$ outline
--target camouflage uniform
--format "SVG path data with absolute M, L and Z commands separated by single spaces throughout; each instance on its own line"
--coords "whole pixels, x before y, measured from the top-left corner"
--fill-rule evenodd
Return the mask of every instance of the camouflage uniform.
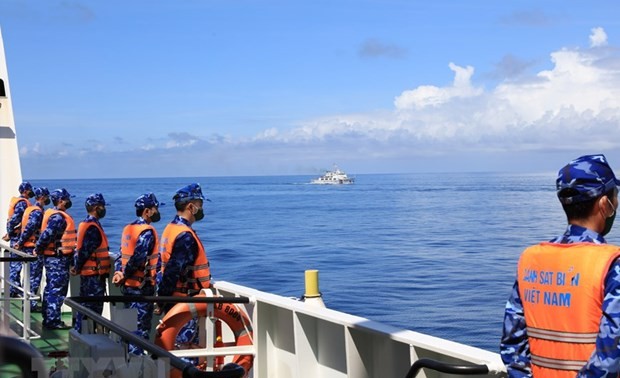
M 157 277 L 158 296 L 171 296 L 175 291 L 177 281 L 185 279 L 183 272 L 187 272 L 187 267 L 193 264 L 196 259 L 199 249 L 197 242 L 193 236 L 188 232 L 183 232 L 176 237 L 169 259 L 165 267 L 163 274 L 159 271 Z M 198 325 L 197 318 L 192 318 L 180 331 L 176 340 L 177 344 L 198 344 Z M 176 203 L 197 199 L 204 200 L 200 186 L 197 184 L 192 184 L 178 190 L 173 198 Z M 184 224 L 191 228 L 191 223 L 182 217 L 176 215 L 171 224 Z M 169 304 L 163 307 L 163 310 L 167 312 L 172 308 L 173 304 Z M 161 260 L 157 265 L 161 267 Z
M 115 263 L 115 271 L 122 272 L 125 278 L 133 276 L 136 271 L 145 271 L 146 267 L 149 263 L 148 258 L 153 252 L 157 254 L 156 235 L 152 230 L 148 229 L 140 233 L 132 255 L 128 260 L 124 269 L 122 265 L 122 251 Z M 132 302 L 130 303 L 125 303 L 125 308 L 135 308 L 137 311 L 137 330 L 133 333 L 148 340 L 152 325 L 152 319 L 154 308 L 154 303 L 138 302 Z M 142 287 L 127 286 L 126 283 L 121 286 L 121 292 L 126 296 L 153 296 L 155 293 L 154 281 L 143 282 Z M 148 196 L 140 196 L 136 202 L 136 208 L 141 209 L 150 208 L 160 206 L 155 197 L 151 192 Z M 130 353 L 139 354 L 143 354 L 143 350 L 130 343 L 129 348 Z M 140 217 L 130 224 L 135 225 L 149 224 L 146 220 Z
M 47 328 L 54 328 L 61 325 L 61 308 L 67 293 L 69 284 L 69 272 L 72 255 L 61 255 L 55 256 L 44 256 L 44 262 L 46 277 L 46 283 L 43 293 L 43 326 Z M 49 218 L 47 226 L 42 232 L 35 246 L 35 250 L 42 251 L 50 244 L 60 240 L 66 229 L 67 223 L 62 215 L 58 214 L 54 214 Z
M 19 187 L 20 197 L 26 199 L 27 202 L 20 201 L 15 205 L 13 214 L 7 221 L 6 231 L 11 240 L 9 244 L 13 249 L 18 241 L 21 228 L 22 217 L 25 210 L 29 205 L 28 198 L 32 198 L 34 194 L 32 188 L 31 184 L 27 182 L 23 182 Z M 10 261 L 10 274 L 9 278 L 11 282 L 21 288 L 21 278 L 22 262 L 16 261 Z M 10 296 L 13 297 L 21 296 L 21 292 L 13 286 L 10 287 Z M 10 253 L 10 256 L 16 258 L 21 257 L 14 253 Z
M 198 246 L 193 236 L 190 233 L 186 232 L 179 235 L 175 241 L 173 250 L 165 269 L 164 274 L 158 273 L 157 280 L 158 296 L 170 296 L 173 294 L 176 284 L 186 267 L 195 261 L 195 257 L 198 252 Z M 177 342 L 182 344 L 193 343 L 197 343 L 198 332 L 197 331 L 197 319 L 193 319 L 178 333 Z M 176 215 L 171 224 L 183 224 L 190 226 L 189 222 L 185 219 Z M 173 306 L 173 304 L 168 304 L 163 307 L 165 312 L 169 311 Z
M 106 203 L 101 193 L 90 194 L 86 199 L 85 204 L 87 211 L 89 206 L 102 206 L 100 214 L 96 217 L 89 214 L 83 222 L 88 223 L 92 223 L 86 229 L 82 238 L 82 246 L 79 245 L 80 235 L 80 231 L 78 228 L 78 244 L 74 256 L 74 265 L 76 272 L 80 273 L 89 259 L 96 254 L 96 251 L 104 241 L 107 246 L 107 239 L 106 235 L 101 233 L 99 227 L 103 231 L 99 220 L 105 216 L 105 207 Z M 80 296 L 93 296 L 97 297 L 106 295 L 106 283 L 109 273 L 97 273 L 93 275 L 80 274 Z M 99 314 L 103 313 L 104 302 L 89 302 L 81 304 Z M 78 312 L 76 319 L 75 329 L 80 333 L 82 323 L 83 315 Z M 109 264 L 109 254 L 106 252 L 107 259 L 105 264 Z
M 620 258 L 611 265 L 604 279 L 604 287 L 602 313 L 595 349 L 586 365 L 575 375 L 578 377 L 608 377 L 617 376 L 620 372 L 620 350 L 617 345 L 620 338 L 620 271 Z M 577 203 L 602 196 L 620 183 L 616 178 L 603 155 L 591 155 L 581 157 L 571 162 L 559 172 L 556 184 L 560 201 L 564 204 Z M 532 377 L 531 362 L 531 355 L 523 304 L 519 291 L 518 281 L 516 281 L 506 305 L 505 311 L 503 333 L 500 345 L 500 354 L 510 377 Z M 604 236 L 592 230 L 573 224 L 569 224 L 564 234 L 550 241 L 552 243 L 579 243 L 606 244 Z M 577 193 L 567 197 L 563 196 L 562 189 L 575 189 Z
M 23 229 L 16 244 L 22 246 L 33 235 L 38 238 L 40 231 L 43 218 L 43 208 L 37 202 L 36 206 L 41 210 L 36 210 L 31 212 L 26 225 Z M 33 294 L 37 294 L 40 286 L 43 270 L 43 255 L 37 255 L 37 260 L 30 262 L 30 290 Z M 28 254 L 33 254 L 34 247 L 22 247 L 21 251 Z M 37 300 L 31 300 L 31 308 L 34 309 L 37 305 Z

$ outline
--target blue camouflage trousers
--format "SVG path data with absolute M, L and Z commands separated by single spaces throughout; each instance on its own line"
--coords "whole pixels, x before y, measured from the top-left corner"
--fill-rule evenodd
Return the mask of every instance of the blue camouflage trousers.
M 190 344 L 199 344 L 198 321 L 197 317 L 189 320 L 180 330 L 175 340 L 176 347 L 186 348 Z M 163 307 L 164 311 L 164 315 L 171 310 L 174 306 L 174 304 L 165 304 Z M 184 347 L 183 344 L 188 344 Z
M 192 348 L 191 344 L 199 345 L 200 340 L 199 339 L 198 318 L 192 318 L 182 327 L 177 336 L 175 342 L 176 348 L 185 349 L 190 349 Z M 182 359 L 196 366 L 200 363 L 198 358 L 188 358 L 190 357 Z
M 179 331 L 175 340 L 175 347 L 178 349 L 184 349 L 191 348 L 191 344 L 199 345 L 199 335 L 198 318 L 196 317 L 189 320 Z M 199 361 L 198 358 L 181 358 L 184 360 L 193 364 L 193 365 L 197 365 Z M 174 306 L 173 304 L 165 304 L 163 307 L 165 313 L 171 310 Z
M 30 262 L 30 292 L 37 296 L 39 289 L 43 274 L 44 260 L 42 255 L 38 255 L 36 260 Z M 23 248 L 24 253 L 32 254 L 34 248 L 33 247 L 29 248 Z M 31 308 L 33 308 L 37 305 L 38 301 L 36 300 L 30 300 Z
M 21 282 L 21 276 L 22 266 L 23 262 L 16 261 L 12 261 L 9 263 L 10 267 L 10 274 L 9 278 L 10 282 L 18 287 L 22 287 Z M 15 286 L 11 285 L 10 292 L 10 297 L 21 297 L 22 294 Z M 16 238 L 10 238 L 10 247 L 14 248 L 14 247 L 18 240 L 17 236 Z M 11 251 L 10 257 L 15 258 L 19 258 L 19 256 Z
M 105 296 L 106 280 L 106 276 L 95 275 L 91 276 L 82 276 L 80 278 L 80 296 L 98 296 L 102 297 Z M 102 314 L 104 303 L 102 302 L 88 302 L 80 304 L 99 314 Z M 84 318 L 83 314 L 78 312 L 75 324 L 75 329 L 79 332 L 81 332 L 82 320 Z
M 67 293 L 69 284 L 69 271 L 72 255 L 61 255 L 60 257 L 48 256 L 44 256 L 44 263 L 46 274 L 46 284 L 43 291 L 43 326 L 48 328 L 60 325 L 61 321 L 61 308 Z
M 147 340 L 149 339 L 151 330 L 154 307 L 154 303 L 136 302 L 132 302 L 130 303 L 125 303 L 125 308 L 135 308 L 137 311 L 137 328 L 133 333 Z M 153 296 L 155 292 L 154 286 L 150 285 L 146 285 L 142 288 L 122 286 L 121 289 L 122 294 L 126 296 Z M 129 352 L 135 354 L 142 354 L 144 353 L 143 349 L 130 343 L 129 346 Z
M 193 318 L 181 328 L 176 339 L 176 343 L 181 344 L 199 344 L 198 319 L 199 318 Z M 184 347 L 187 348 L 187 346 Z

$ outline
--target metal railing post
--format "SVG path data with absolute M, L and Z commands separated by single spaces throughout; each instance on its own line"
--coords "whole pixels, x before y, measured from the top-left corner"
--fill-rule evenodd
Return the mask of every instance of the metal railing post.
M 27 261 L 23 263 L 23 293 L 22 297 L 23 301 L 22 303 L 23 321 L 23 338 L 26 342 L 30 342 L 31 315 L 30 302 L 30 263 L 31 262 Z
M 2 305 L 3 327 L 9 325 L 10 299 L 10 285 L 9 281 L 10 271 L 10 262 L 6 261 L 2 261 L 3 267 L 3 275 L 2 279 L 3 283 L 3 298 Z M 2 256 L 7 252 L 4 245 L 5 241 L 0 242 L 0 247 L 2 247 Z
M 80 312 L 91 321 L 100 325 L 118 335 L 127 342 L 138 346 L 151 354 L 158 359 L 166 358 L 169 361 L 171 366 L 181 371 L 184 378 L 240 378 L 246 373 L 243 367 L 232 363 L 226 364 L 221 371 L 202 371 L 188 362 L 168 351 L 136 335 L 110 320 L 83 305 L 82 302 L 94 302 L 98 301 L 113 302 L 145 302 L 176 303 L 184 302 L 189 303 L 249 303 L 249 299 L 244 297 L 170 297 L 138 296 L 134 297 L 120 296 L 87 297 L 66 297 L 65 304 L 72 308 L 74 312 Z
M 22 334 L 21 339 L 29 343 L 33 337 L 39 337 L 39 335 L 33 333 L 31 329 L 31 321 L 30 300 L 32 296 L 30 292 L 30 262 L 36 260 L 37 257 L 23 252 L 10 247 L 8 243 L 4 241 L 0 241 L 0 246 L 2 253 L 0 260 L 4 265 L 2 280 L 3 280 L 3 320 L 2 326 L 7 327 L 6 331 L 10 330 L 10 320 L 15 319 L 22 328 Z M 11 305 L 10 288 L 16 285 L 10 281 L 10 262 L 17 261 L 25 265 L 22 270 L 24 274 L 24 286 L 16 288 L 23 293 L 21 300 L 22 304 L 22 320 L 11 313 Z M 16 257 L 10 256 L 11 253 L 17 255 Z

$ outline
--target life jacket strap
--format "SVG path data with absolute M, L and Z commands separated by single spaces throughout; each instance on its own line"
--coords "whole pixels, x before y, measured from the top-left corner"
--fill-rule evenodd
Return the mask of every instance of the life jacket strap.
M 584 333 L 557 331 L 545 329 L 531 327 L 527 327 L 527 332 L 528 336 L 544 340 L 568 343 L 583 344 L 590 344 L 595 343 L 598 335 L 598 332 Z
M 544 357 L 532 354 L 531 359 L 532 364 L 551 369 L 562 370 L 575 371 L 579 371 L 588 361 L 568 360 L 563 360 Z

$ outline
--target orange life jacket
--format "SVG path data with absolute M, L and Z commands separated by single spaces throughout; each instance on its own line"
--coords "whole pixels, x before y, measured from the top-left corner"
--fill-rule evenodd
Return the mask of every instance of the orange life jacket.
M 77 233 L 74 220 L 69 214 L 61 210 L 55 209 L 47 209 L 44 214 L 43 220 L 41 228 L 41 233 L 47 228 L 48 222 L 51 216 L 55 214 L 60 214 L 65 220 L 67 225 L 63 234 L 59 240 L 50 242 L 45 248 L 43 252 L 44 256 L 55 256 L 59 253 L 63 255 L 70 255 L 75 251 L 77 240 Z
M 14 214 L 17 203 L 22 202 L 26 202 L 27 206 L 31 205 L 30 204 L 28 200 L 26 198 L 22 197 L 12 197 L 10 201 L 8 212 L 7 222 Z
M 22 217 L 21 226 L 21 233 L 23 233 L 28 223 L 31 212 L 38 211 L 43 212 L 42 208 L 37 205 L 31 205 L 26 208 Z M 27 240 L 23 243 L 22 247 L 34 247 L 35 243 L 39 236 L 41 231 L 39 227 L 33 232 Z
M 146 284 L 155 285 L 155 271 L 158 258 L 158 246 L 157 233 L 154 227 L 148 224 L 128 224 L 123 230 L 121 242 L 121 258 L 123 273 L 129 260 L 134 254 L 137 242 L 141 233 L 147 230 L 151 230 L 155 238 L 155 243 L 153 248 L 147 256 L 145 266 L 138 269 L 129 277 L 126 276 L 124 285 L 130 287 L 141 287 Z
M 166 227 L 163 233 L 160 245 L 160 254 L 162 263 L 161 268 L 162 276 L 165 270 L 165 267 L 170 258 L 176 238 L 183 232 L 189 232 L 197 242 L 198 248 L 198 252 L 194 262 L 186 267 L 186 271 L 181 272 L 181 276 L 185 277 L 185 282 L 178 278 L 173 296 L 184 296 L 197 294 L 201 289 L 210 287 L 210 280 L 211 278 L 209 264 L 203 245 L 192 228 L 182 224 L 177 224 L 169 223 Z
M 586 364 L 595 348 L 602 312 L 602 305 L 604 293 L 604 280 L 611 265 L 620 255 L 620 247 L 604 244 L 582 243 L 567 244 L 541 243 L 525 250 L 518 263 L 518 277 L 519 293 L 523 304 L 531 355 L 532 372 L 534 377 L 543 377 L 564 378 L 573 377 Z
M 88 260 L 84 264 L 79 273 L 83 276 L 87 276 L 108 274 L 110 270 L 110 264 L 109 249 L 107 237 L 101 226 L 97 223 L 92 221 L 87 221 L 79 223 L 78 230 L 77 249 L 79 250 L 82 248 L 85 234 L 87 229 L 91 226 L 97 227 L 101 235 L 102 239 L 101 244 L 92 253 Z
M 7 222 L 12 218 L 15 212 L 16 205 L 20 202 L 26 202 L 27 206 L 31 205 L 30 204 L 30 203 L 26 198 L 22 197 L 12 197 L 10 201 L 8 212 Z M 20 234 L 21 229 L 15 229 L 17 230 L 13 230 L 17 236 L 18 235 Z M 23 220 L 23 215 L 22 218 Z

